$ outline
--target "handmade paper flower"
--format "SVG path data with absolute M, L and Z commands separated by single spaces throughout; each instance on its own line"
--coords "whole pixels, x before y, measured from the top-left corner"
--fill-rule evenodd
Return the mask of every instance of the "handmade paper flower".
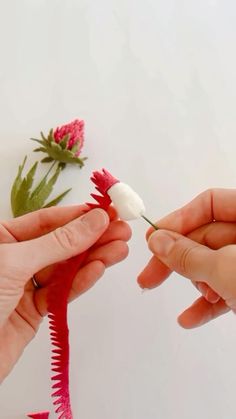
M 112 202 L 120 218 L 127 221 L 139 218 L 143 216 L 145 212 L 145 207 L 143 202 L 139 195 L 128 185 L 119 181 L 119 180 L 113 177 L 106 169 L 102 169 L 102 172 L 94 172 L 91 179 L 96 186 L 96 188 L 102 195 L 92 194 L 91 195 L 99 204 L 88 204 L 92 207 L 102 207 L 106 210 Z
M 96 204 L 92 203 L 88 203 L 90 208 L 94 208 L 99 207 L 107 210 L 110 204 L 112 203 L 117 211 L 119 217 L 124 220 L 128 221 L 142 217 L 146 221 L 156 230 L 158 229 L 158 226 L 156 225 L 145 216 L 145 206 L 141 198 L 130 186 L 126 184 L 121 182 L 109 173 L 105 168 L 101 172 L 97 171 L 93 172 L 93 176 L 91 178 L 92 182 L 96 185 L 96 190 L 102 195 L 93 194 L 92 192 L 91 196 L 98 202 Z
M 22 177 L 23 171 L 25 166 L 26 158 L 24 159 L 23 164 L 19 166 L 18 173 L 14 181 L 11 192 L 11 200 L 12 214 L 16 217 L 41 208 L 56 205 L 66 196 L 70 189 L 68 189 L 51 201 L 47 202 L 60 173 L 67 163 L 77 164 L 82 167 L 86 158 L 79 157 L 84 143 L 84 121 L 77 119 L 72 122 L 50 131 L 46 138 L 41 132 L 41 139 L 32 139 L 41 145 L 33 151 L 46 153 L 47 157 L 43 158 L 42 163 L 53 162 L 46 174 L 34 189 L 34 178 L 37 170 L 38 162 L 35 163 L 24 177 Z M 49 174 L 55 166 L 54 174 L 49 179 Z
M 83 146 L 84 140 L 84 122 L 85 121 L 76 119 L 72 122 L 61 127 L 57 127 L 54 133 L 55 142 L 60 144 L 63 141 L 66 136 L 68 136 L 67 147 L 65 147 L 69 150 L 73 150 L 74 154 L 78 157 L 80 154 Z
M 77 164 L 81 167 L 85 166 L 84 165 L 84 161 L 87 159 L 79 157 L 84 143 L 84 121 L 77 119 L 70 123 L 56 128 L 55 130 L 51 129 L 47 137 L 41 132 L 41 139 L 32 138 L 32 140 L 37 142 L 41 145 L 33 151 L 38 152 L 42 152 L 48 155 L 41 161 L 44 163 L 46 162 L 57 161 L 61 163 L 62 167 L 69 163 L 72 164 Z

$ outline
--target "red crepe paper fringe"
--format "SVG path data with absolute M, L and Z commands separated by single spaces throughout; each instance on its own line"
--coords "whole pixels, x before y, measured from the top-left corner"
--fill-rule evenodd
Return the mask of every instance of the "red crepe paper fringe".
M 52 380 L 53 384 L 52 387 L 53 391 L 52 396 L 55 399 L 53 403 L 55 407 L 55 413 L 59 415 L 57 419 L 73 419 L 70 399 L 69 382 L 69 333 L 67 317 L 67 308 L 69 295 L 73 281 L 79 269 L 85 260 L 88 252 L 84 253 L 64 262 L 58 264 L 54 272 L 53 281 L 48 290 L 48 312 L 50 335 L 52 346 L 52 360 L 51 364 L 53 373 Z M 106 169 L 102 169 L 102 172 L 95 171 L 91 179 L 96 186 L 96 190 L 102 195 L 90 194 L 97 202 L 97 204 L 90 203 L 86 204 L 92 209 L 97 207 L 107 210 L 112 201 L 106 191 L 112 186 L 120 181 L 113 177 Z M 27 417 L 41 419 L 48 419 L 50 412 L 40 412 Z
M 102 208 L 105 210 L 107 210 L 112 201 L 107 192 L 114 184 L 119 183 L 119 180 L 112 176 L 106 169 L 102 169 L 102 171 L 101 172 L 97 171 L 93 172 L 93 174 L 91 178 L 92 182 L 95 184 L 95 188 L 99 193 L 100 191 L 101 195 L 99 195 L 91 193 L 91 195 L 97 202 L 97 204 L 94 204 L 88 203 L 91 209 L 94 208 Z
M 69 295 L 73 281 L 80 267 L 84 261 L 87 254 L 85 251 L 84 253 L 69 260 L 58 264 L 54 273 L 53 281 L 49 289 L 48 296 L 48 313 L 50 334 L 51 342 L 53 347 L 52 352 L 52 371 L 56 374 L 52 376 L 52 380 L 54 383 L 52 386 L 53 391 L 52 396 L 55 399 L 53 403 L 56 407 L 55 412 L 59 415 L 58 419 L 73 419 L 70 400 L 69 381 L 69 332 L 67 318 L 67 308 Z

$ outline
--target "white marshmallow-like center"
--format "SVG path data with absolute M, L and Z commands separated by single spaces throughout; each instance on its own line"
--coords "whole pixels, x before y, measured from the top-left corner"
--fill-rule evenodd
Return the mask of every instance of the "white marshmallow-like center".
M 120 182 L 113 185 L 107 192 L 113 202 L 114 206 L 117 211 L 120 218 L 127 221 L 139 218 L 145 213 L 145 207 L 143 202 L 139 195 L 128 185 Z

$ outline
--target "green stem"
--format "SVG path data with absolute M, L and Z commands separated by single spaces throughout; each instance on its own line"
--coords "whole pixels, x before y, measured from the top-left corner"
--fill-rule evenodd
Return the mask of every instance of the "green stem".
M 46 174 L 43 178 L 38 184 L 32 193 L 31 197 L 32 196 L 38 191 L 38 190 L 47 178 L 49 174 L 50 173 L 57 162 L 55 160 L 52 165 L 50 167 Z
M 44 178 L 47 178 L 49 174 L 57 162 L 56 163 L 56 159 L 50 167 Z
M 156 230 L 160 229 L 157 227 L 159 226 L 157 226 L 153 223 L 146 217 L 143 215 L 142 214 L 142 218 L 146 221 Z

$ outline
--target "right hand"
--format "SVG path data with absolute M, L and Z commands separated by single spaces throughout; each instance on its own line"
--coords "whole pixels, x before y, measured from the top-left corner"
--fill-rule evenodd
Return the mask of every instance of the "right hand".
M 174 212 L 156 223 L 161 230 L 154 232 L 153 228 L 147 232 L 148 245 L 154 256 L 139 277 L 138 282 L 142 288 L 152 288 L 159 285 L 174 271 L 190 279 L 194 285 L 198 288 L 202 295 L 194 304 L 182 313 L 178 320 L 181 326 L 188 328 L 197 327 L 231 310 L 236 311 L 236 190 L 213 189 L 205 191 L 184 207 Z

